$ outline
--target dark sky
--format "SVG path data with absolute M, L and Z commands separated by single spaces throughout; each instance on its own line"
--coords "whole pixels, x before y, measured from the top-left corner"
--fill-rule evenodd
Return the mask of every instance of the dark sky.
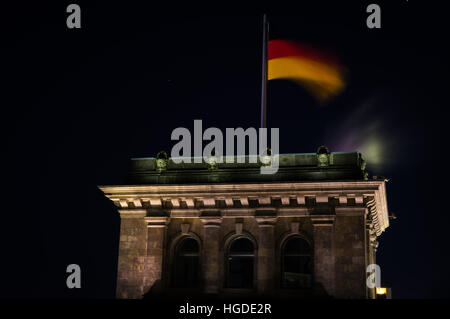
M 122 183 L 127 173 L 129 158 L 155 156 L 158 151 L 171 149 L 170 133 L 177 127 L 193 128 L 193 119 L 203 119 L 203 127 L 259 127 L 261 51 L 261 14 L 268 13 L 271 39 L 291 39 L 335 54 L 349 72 L 349 82 L 345 91 L 328 105 L 322 107 L 302 88 L 288 81 L 272 81 L 268 87 L 268 127 L 280 127 L 280 153 L 316 152 L 318 145 L 325 144 L 333 151 L 371 151 L 366 158 L 370 173 L 390 178 L 387 188 L 390 212 L 398 217 L 381 237 L 378 257 L 384 286 L 391 287 L 395 298 L 449 298 L 449 251 L 447 241 L 449 218 L 445 182 L 448 178 L 447 136 L 448 32 L 443 8 L 425 1 L 402 1 L 378 2 L 382 11 L 382 29 L 372 31 L 366 27 L 366 7 L 370 2 L 359 1 L 354 3 L 313 1 L 316 5 L 278 1 L 258 7 L 240 3 L 212 1 L 202 5 L 171 3 L 167 5 L 81 2 L 82 28 L 70 30 L 66 27 L 66 1 L 53 5 L 36 4 L 2 8 L 2 69 L 1 120 L 3 184 L 3 234 L 6 247 L 1 267 L 6 267 L 1 297 L 114 297 L 119 229 L 119 218 L 113 206 L 95 186 Z M 82 290 L 66 289 L 66 265 L 78 263 L 83 271 Z

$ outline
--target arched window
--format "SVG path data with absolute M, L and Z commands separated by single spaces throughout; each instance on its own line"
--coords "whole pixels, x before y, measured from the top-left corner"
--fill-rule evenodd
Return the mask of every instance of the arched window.
M 227 258 L 227 288 L 246 288 L 248 289 L 253 287 L 254 271 L 254 259 L 255 255 L 253 242 L 244 237 L 240 237 L 231 241 L 229 246 Z
M 312 284 L 312 259 L 311 248 L 308 242 L 303 238 L 296 236 L 297 237 L 292 237 L 286 240 L 282 248 L 282 286 L 285 288 L 310 288 Z
M 194 238 L 190 237 L 185 237 L 180 240 L 175 249 L 173 273 L 172 286 L 176 288 L 191 288 L 198 287 L 199 283 L 199 247 L 198 243 Z

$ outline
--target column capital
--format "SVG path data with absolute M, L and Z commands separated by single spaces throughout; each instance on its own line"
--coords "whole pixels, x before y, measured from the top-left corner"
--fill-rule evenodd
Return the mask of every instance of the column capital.
M 312 223 L 314 227 L 321 226 L 333 226 L 336 216 L 334 215 L 317 215 L 315 216 L 311 216 L 310 218 Z
M 151 217 L 146 217 L 145 220 L 147 223 L 147 227 L 150 228 L 163 227 L 167 227 L 168 223 L 170 222 L 170 218 L 165 216 L 155 216 Z
M 118 210 L 121 219 L 124 218 L 142 218 L 146 216 L 147 214 L 147 210 L 143 209 L 120 209 Z
M 255 218 L 257 222 L 259 227 L 274 227 L 276 223 L 278 217 L 270 216 L 265 217 L 261 216 Z
M 221 223 L 222 223 L 222 219 L 221 217 L 213 216 L 207 216 L 209 217 L 204 216 L 206 217 L 201 217 L 200 219 L 202 222 L 205 228 L 212 227 L 220 227 Z

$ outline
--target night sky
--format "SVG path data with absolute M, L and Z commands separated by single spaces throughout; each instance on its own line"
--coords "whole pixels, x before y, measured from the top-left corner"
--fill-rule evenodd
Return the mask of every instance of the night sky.
M 449 67 L 448 30 L 444 9 L 424 1 L 376 1 L 381 7 L 382 29 L 368 29 L 366 25 L 366 7 L 370 2 L 360 1 L 352 3 L 315 1 L 315 5 L 279 1 L 258 7 L 240 3 L 212 1 L 202 5 L 171 3 L 167 5 L 81 2 L 82 29 L 66 28 L 66 0 L 53 5 L 35 4 L 2 7 L 2 61 L 1 126 L 2 146 L 2 233 L 4 250 L 2 254 L 2 297 L 114 298 L 120 220 L 113 204 L 106 199 L 96 185 L 123 184 L 131 157 L 154 157 L 161 149 L 169 153 L 173 144 L 169 136 L 176 127 L 193 128 L 193 119 L 203 119 L 203 127 L 259 127 L 260 110 L 262 12 L 268 13 L 271 39 L 291 39 L 334 54 L 348 70 L 348 85 L 343 93 L 323 107 L 303 88 L 289 81 L 271 81 L 268 86 L 268 127 L 280 127 L 280 153 L 315 152 L 323 143 L 332 151 L 361 151 L 371 174 L 388 177 L 387 192 L 390 213 L 398 217 L 379 239 L 378 261 L 383 286 L 392 287 L 394 298 L 448 298 L 450 281 L 448 239 L 450 216 L 448 209 L 448 133 L 447 108 Z M 66 266 L 73 263 L 80 264 L 82 271 L 82 289 L 69 290 L 66 286 Z

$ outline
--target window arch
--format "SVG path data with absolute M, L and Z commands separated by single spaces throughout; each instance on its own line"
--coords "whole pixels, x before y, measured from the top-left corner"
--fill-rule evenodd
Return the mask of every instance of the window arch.
M 255 247 L 253 242 L 249 239 L 245 237 L 238 237 L 230 242 L 227 253 L 227 267 L 226 286 L 229 288 L 239 288 L 248 289 L 253 288 L 254 274 Z
M 174 260 L 172 280 L 172 286 L 175 288 L 194 288 L 199 286 L 199 271 L 200 255 L 198 242 L 192 237 L 187 236 L 181 239 L 180 239 L 175 248 L 174 255 Z
M 282 247 L 282 287 L 285 288 L 297 289 L 302 288 L 311 288 L 312 284 L 312 255 L 311 244 L 303 238 L 299 236 L 292 236 L 285 241 Z

